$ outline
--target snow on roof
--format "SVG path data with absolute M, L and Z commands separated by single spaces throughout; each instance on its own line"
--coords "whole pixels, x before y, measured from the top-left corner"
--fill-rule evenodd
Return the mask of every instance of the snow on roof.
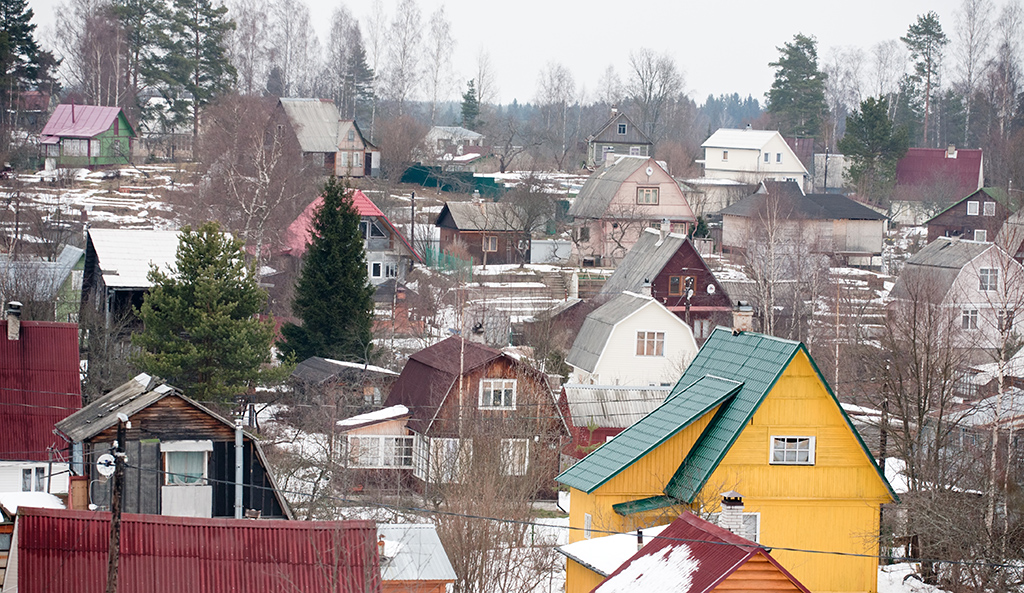
M 385 374 L 397 376 L 400 373 L 378 366 L 351 362 L 325 358 L 324 360 L 333 364 L 345 367 Z
M 337 422 L 338 427 L 344 428 L 364 425 L 377 422 L 399 418 L 410 414 L 409 409 L 403 405 L 395 405 L 379 410 L 351 417 Z
M 586 539 L 559 547 L 558 551 L 578 562 L 593 569 L 604 576 L 610 575 L 637 552 L 637 531 L 623 534 L 616 534 L 590 539 Z M 659 535 L 668 525 L 663 525 L 641 529 L 645 543 L 652 537 Z
M 710 148 L 760 149 L 772 139 L 777 136 L 781 138 L 780 134 L 776 131 L 745 129 L 738 129 L 720 128 L 701 145 L 705 148 Z
M 11 516 L 16 515 L 19 507 L 29 507 L 55 509 L 64 509 L 65 507 L 61 499 L 52 494 L 41 492 L 4 492 L 0 494 L 0 507 L 7 515 Z
M 682 544 L 668 546 L 653 554 L 640 557 L 634 560 L 617 575 L 603 584 L 600 588 L 601 593 L 632 593 L 638 591 L 656 591 L 660 593 L 690 593 L 693 577 L 700 564 L 693 554 L 689 546 Z
M 152 263 L 166 273 L 172 268 L 176 258 L 180 235 L 179 231 L 138 230 L 134 229 L 89 229 L 89 237 L 94 247 L 105 285 L 110 288 L 149 288 L 151 284 L 147 277 Z

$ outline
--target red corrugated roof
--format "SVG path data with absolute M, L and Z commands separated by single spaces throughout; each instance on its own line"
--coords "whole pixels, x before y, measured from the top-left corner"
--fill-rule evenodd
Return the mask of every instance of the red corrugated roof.
M 298 257 L 302 255 L 311 239 L 312 223 L 315 211 L 323 204 L 323 197 L 316 197 L 287 228 L 282 239 L 282 253 Z M 419 262 L 423 261 L 406 239 L 376 205 L 360 190 L 353 190 L 352 197 L 355 207 L 360 217 L 375 217 L 386 225 L 400 240 Z
M 41 133 L 42 138 L 50 136 L 85 138 L 90 138 L 109 129 L 120 111 L 119 107 L 107 107 L 87 105 L 60 104 L 47 122 Z
M 794 584 L 799 590 L 809 593 L 807 589 L 781 566 L 765 548 L 756 543 L 734 534 L 690 513 L 684 513 L 594 589 L 593 593 L 616 589 L 621 590 L 622 580 L 617 578 L 621 573 L 627 573 L 624 578 L 637 578 L 627 571 L 632 563 L 640 561 L 644 567 L 643 577 L 651 577 L 656 570 L 665 582 L 679 582 L 681 575 L 674 574 L 689 567 L 690 592 L 703 592 L 710 591 L 755 555 L 762 555 Z M 694 563 L 667 562 L 675 548 L 685 548 Z M 686 554 L 675 554 L 676 559 L 683 558 Z
M 33 321 L 22 321 L 19 340 L 7 339 L 7 319 L 0 323 L 0 419 L 0 459 L 40 461 L 48 460 L 47 447 L 66 447 L 66 443 L 53 434 L 54 424 L 82 407 L 77 324 Z
M 983 153 L 982 149 L 959 149 L 955 150 L 956 158 L 947 158 L 947 149 L 919 148 L 910 148 L 906 154 L 897 164 L 897 186 L 926 186 L 938 183 L 956 183 L 963 196 L 975 191 L 981 187 L 981 180 Z
M 190 518 L 125 514 L 122 523 L 118 592 L 219 593 L 226 591 L 280 593 L 300 591 L 343 593 L 381 592 L 375 523 L 366 521 L 313 522 Z M 110 514 L 90 511 L 59 511 L 39 509 L 21 509 L 17 522 L 17 550 L 12 550 L 11 563 L 16 565 L 20 593 L 102 593 L 105 589 Z

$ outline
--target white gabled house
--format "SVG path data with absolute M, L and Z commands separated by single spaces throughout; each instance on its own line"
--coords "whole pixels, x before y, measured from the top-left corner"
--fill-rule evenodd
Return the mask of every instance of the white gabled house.
M 652 297 L 626 291 L 620 294 L 589 314 L 583 324 L 566 359 L 572 370 L 569 383 L 609 385 L 651 385 L 670 384 L 678 378 L 696 355 L 698 348 L 691 329 L 685 322 Z
M 704 166 L 704 177 L 710 179 L 727 179 L 744 183 L 758 183 L 766 179 L 781 181 L 797 181 L 805 190 L 810 175 L 796 154 L 778 131 L 720 128 L 703 143 L 704 158 L 696 161 Z

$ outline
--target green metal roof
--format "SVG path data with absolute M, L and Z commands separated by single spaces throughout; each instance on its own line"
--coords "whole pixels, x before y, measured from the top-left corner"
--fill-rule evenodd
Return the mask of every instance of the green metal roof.
M 642 499 L 616 504 L 612 506 L 613 510 L 620 515 L 627 516 L 633 514 L 662 509 L 678 505 L 682 505 L 687 503 L 663 494 Z
M 894 499 L 899 499 L 874 461 L 873 457 L 802 343 L 749 332 L 735 333 L 721 326 L 713 332 L 678 382 L 662 406 L 578 463 L 557 477 L 563 483 L 589 493 L 667 439 L 722 402 L 727 400 L 699 437 L 664 490 L 666 497 L 654 497 L 622 503 L 613 508 L 619 513 L 639 512 L 651 505 L 669 506 L 668 500 L 691 504 L 798 351 L 803 351 L 870 462 Z M 666 436 L 657 442 L 640 440 L 637 436 L 646 434 L 649 418 L 660 411 L 668 412 L 686 408 L 690 410 L 704 409 L 703 413 L 694 417 L 683 414 L 674 419 L 679 425 L 673 430 L 656 424 Z M 630 431 L 639 427 L 638 434 L 621 440 Z M 604 456 L 589 460 L 608 448 Z
M 557 476 L 556 480 L 568 486 L 590 493 L 686 427 L 706 414 L 740 390 L 741 384 L 735 381 L 711 376 L 702 376 L 695 379 L 686 389 L 688 398 L 670 398 L 642 419 Z

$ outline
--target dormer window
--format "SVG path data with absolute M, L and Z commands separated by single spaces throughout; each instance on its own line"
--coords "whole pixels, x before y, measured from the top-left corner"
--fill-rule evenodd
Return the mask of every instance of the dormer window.
M 623 123 L 619 123 L 621 124 L 618 124 L 618 134 L 621 135 L 626 135 L 627 131 L 627 124 Z

